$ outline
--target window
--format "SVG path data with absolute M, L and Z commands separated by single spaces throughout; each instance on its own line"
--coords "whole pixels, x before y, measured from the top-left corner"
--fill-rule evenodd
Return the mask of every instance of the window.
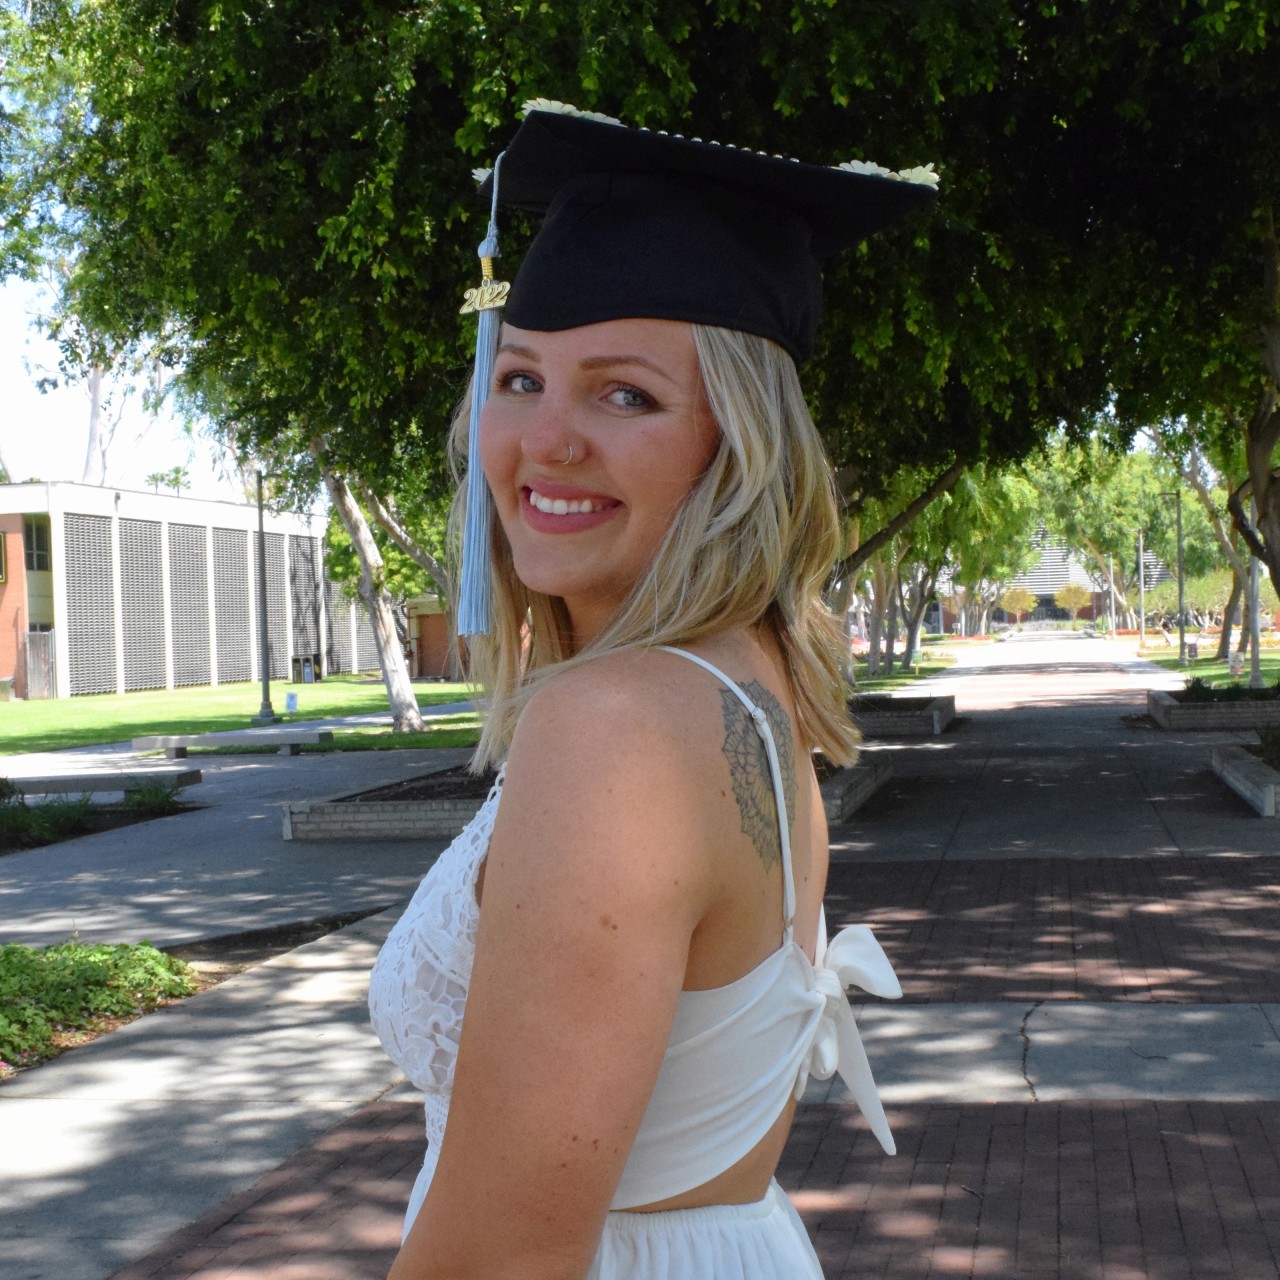
M 44 521 L 29 518 L 24 520 L 23 532 L 25 555 L 25 566 L 28 571 L 50 571 L 49 526 Z

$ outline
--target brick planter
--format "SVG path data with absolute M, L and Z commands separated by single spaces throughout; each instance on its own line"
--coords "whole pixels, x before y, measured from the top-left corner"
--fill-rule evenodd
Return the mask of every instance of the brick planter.
M 484 801 L 477 799 L 438 798 L 400 801 L 353 801 L 353 794 L 316 799 L 289 802 L 284 808 L 283 833 L 285 840 L 369 839 L 402 840 L 429 838 L 453 838 L 471 819 Z M 863 763 L 839 771 L 819 784 L 828 823 L 843 822 L 892 775 L 892 767 L 887 762 Z
M 1276 818 L 1276 794 L 1280 784 L 1280 773 L 1243 747 L 1235 746 L 1218 746 L 1211 751 L 1211 763 L 1214 772 L 1262 817 Z
M 943 695 L 928 698 L 878 698 L 870 705 L 866 705 L 868 700 L 855 699 L 850 701 L 850 714 L 865 737 L 928 736 L 941 734 L 956 717 L 954 695 Z
M 437 798 L 424 800 L 351 802 L 354 796 L 348 795 L 289 802 L 284 808 L 283 833 L 285 840 L 370 839 L 396 840 L 450 838 L 459 834 L 483 803 L 482 799 Z
M 1271 726 L 1280 726 L 1280 699 L 1259 700 L 1245 699 L 1229 702 L 1181 702 L 1165 691 L 1149 690 L 1147 694 L 1147 710 L 1152 719 L 1162 728 L 1188 730 L 1245 730 Z
M 832 825 L 844 822 L 882 785 L 893 776 L 892 766 L 887 762 L 869 762 L 864 760 L 852 767 L 841 770 L 819 783 L 827 822 Z

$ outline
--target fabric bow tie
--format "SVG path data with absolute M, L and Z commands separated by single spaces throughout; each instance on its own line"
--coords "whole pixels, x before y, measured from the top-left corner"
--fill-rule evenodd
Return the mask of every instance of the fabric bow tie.
M 903 992 L 889 960 L 868 925 L 854 925 L 841 930 L 824 949 L 825 926 L 819 939 L 818 961 L 814 968 L 817 991 L 826 1001 L 812 1044 L 799 1073 L 795 1097 L 800 1098 L 809 1076 L 825 1081 L 838 1072 L 887 1155 L 897 1152 L 845 989 L 852 985 L 882 998 L 899 999 Z

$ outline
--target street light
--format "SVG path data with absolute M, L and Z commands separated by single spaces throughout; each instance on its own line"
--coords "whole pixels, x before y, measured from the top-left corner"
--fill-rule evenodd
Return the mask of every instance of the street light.
M 1182 514 L 1181 509 L 1181 491 L 1179 490 L 1162 492 L 1159 496 L 1174 496 L 1176 501 L 1178 608 L 1179 638 L 1179 667 L 1186 667 L 1187 663 L 1185 628 L 1185 597 Z
M 1145 647 L 1145 559 L 1143 530 L 1138 529 L 1138 572 L 1139 594 L 1139 631 L 1140 635 L 1139 646 L 1140 650 Z
M 260 665 L 262 689 L 262 699 L 258 715 L 252 719 L 254 723 L 270 724 L 278 722 L 270 699 L 270 671 L 267 610 L 266 565 L 263 494 L 263 474 L 260 469 L 256 471 L 258 519 L 258 545 L 257 552 L 258 580 L 258 606 Z

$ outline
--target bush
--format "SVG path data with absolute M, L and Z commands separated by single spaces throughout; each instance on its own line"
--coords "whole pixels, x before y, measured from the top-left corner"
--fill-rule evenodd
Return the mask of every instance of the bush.
M 51 798 L 38 805 L 28 805 L 9 779 L 0 779 L 0 838 L 16 843 L 35 846 L 55 842 L 83 832 L 86 828 L 91 801 L 89 797 L 69 798 Z
M 189 965 L 154 948 L 151 944 L 84 944 L 72 941 L 39 949 L 12 943 L 0 945 L 0 1066 L 24 1066 L 55 1054 L 56 1036 L 60 1032 L 90 1028 L 104 1018 L 130 1017 L 154 1009 L 161 999 L 191 995 L 198 989 Z
M 163 816 L 184 811 L 185 807 L 178 798 L 178 789 L 171 784 L 160 781 L 140 783 L 124 794 L 124 809 L 130 813 L 151 817 Z

